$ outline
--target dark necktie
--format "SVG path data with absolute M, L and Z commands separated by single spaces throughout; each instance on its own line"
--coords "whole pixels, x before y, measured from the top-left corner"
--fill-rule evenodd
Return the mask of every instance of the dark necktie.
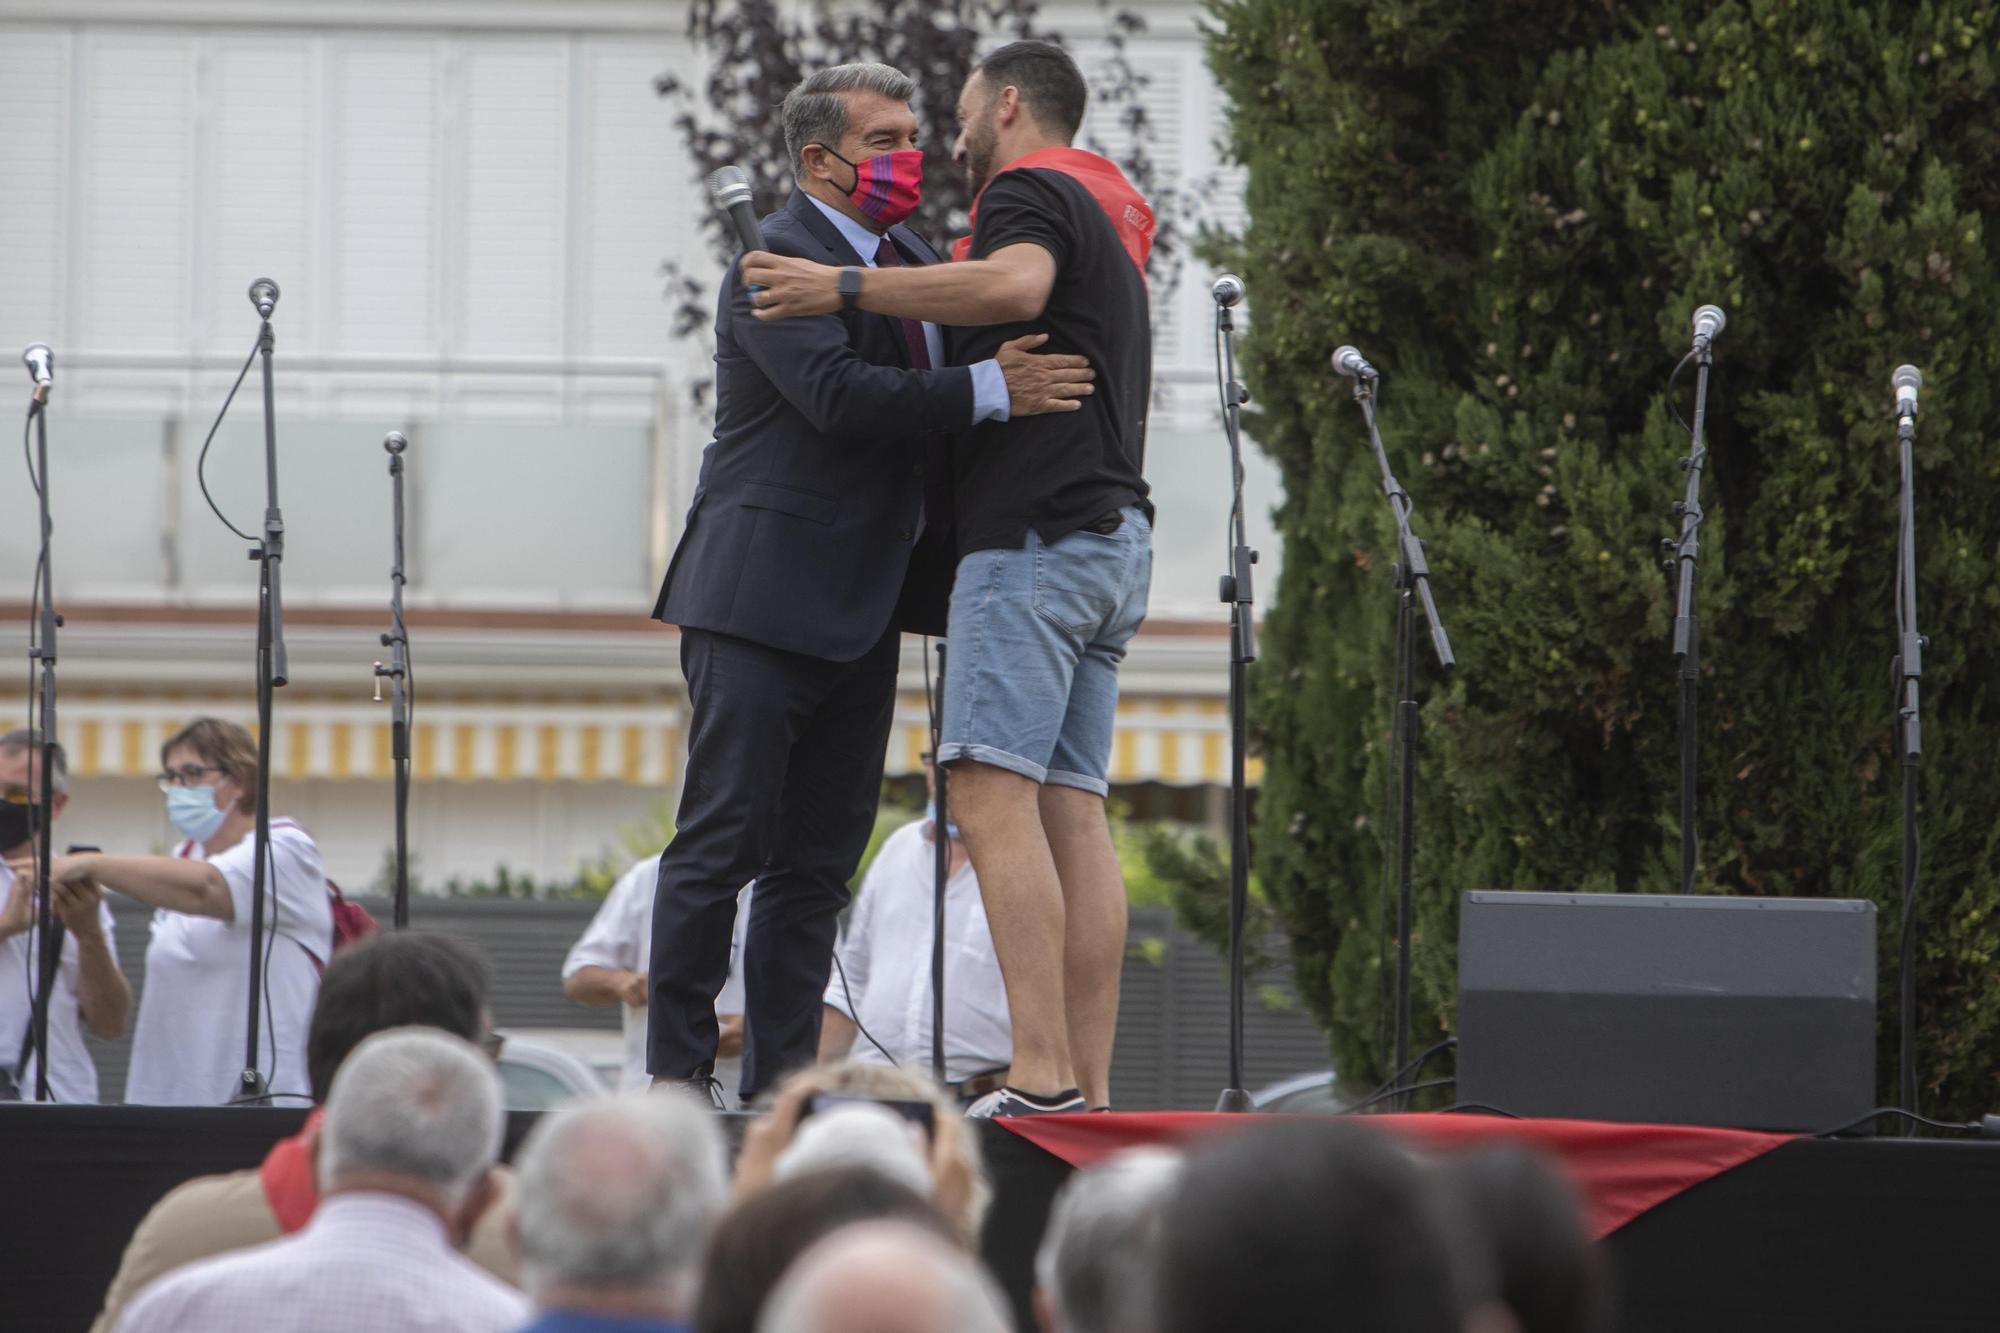
M 942 529 L 949 525 L 952 512 L 952 499 L 949 439 L 942 433 L 931 433 L 927 439 L 925 466 L 925 527 Z M 900 323 L 913 369 L 928 370 L 933 368 L 922 321 L 901 318 Z M 883 235 L 877 248 L 875 260 L 879 268 L 905 267 L 906 263 L 888 236 Z

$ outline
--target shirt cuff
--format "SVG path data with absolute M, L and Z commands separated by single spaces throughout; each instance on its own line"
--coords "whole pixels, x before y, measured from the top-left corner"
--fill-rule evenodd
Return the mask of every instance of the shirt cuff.
M 990 359 L 970 366 L 974 392 L 973 417 L 972 424 L 978 424 L 987 420 L 1008 421 L 1011 415 L 1010 400 L 1004 376 L 996 359 Z

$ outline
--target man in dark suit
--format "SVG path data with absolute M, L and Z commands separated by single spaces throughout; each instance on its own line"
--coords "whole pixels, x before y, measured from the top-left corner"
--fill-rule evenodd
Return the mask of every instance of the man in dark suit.
M 894 708 L 901 630 L 942 634 L 953 567 L 947 437 L 982 421 L 1077 409 L 1092 377 L 1082 356 L 1033 356 L 1040 334 L 1019 338 L 979 365 L 947 368 L 937 327 L 848 308 L 817 318 L 771 323 L 757 320 L 734 265 L 723 281 L 716 327 L 717 423 L 681 540 L 654 615 L 681 628 L 681 657 L 693 707 L 678 831 L 661 859 L 651 969 L 649 1068 L 655 1080 L 710 1085 L 717 1043 L 713 1001 L 725 978 L 736 893 L 753 876 L 758 883 L 743 955 L 747 1025 L 741 1092 L 746 1099 L 815 1058 L 819 1010 L 846 885 L 870 836 Z M 903 267 L 936 263 L 937 253 L 901 221 L 914 209 L 922 183 L 912 80 L 885 65 L 840 65 L 808 78 L 786 98 L 782 119 L 798 189 L 762 226 L 767 250 L 847 267 Z

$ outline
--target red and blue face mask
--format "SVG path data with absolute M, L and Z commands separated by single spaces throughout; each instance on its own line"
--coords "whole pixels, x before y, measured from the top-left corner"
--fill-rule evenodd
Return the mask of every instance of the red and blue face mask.
M 847 195 L 863 214 L 886 228 L 901 223 L 914 213 L 921 199 L 923 160 L 922 150 L 908 150 L 886 153 L 853 163 L 822 143 L 821 146 L 828 154 L 854 169 L 857 181 Z

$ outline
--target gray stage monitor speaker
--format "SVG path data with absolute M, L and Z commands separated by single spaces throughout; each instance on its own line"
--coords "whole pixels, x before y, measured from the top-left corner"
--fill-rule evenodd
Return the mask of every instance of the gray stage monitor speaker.
M 1798 1130 L 1828 1129 L 1859 1117 L 1875 1104 L 1876 912 L 1870 901 L 1472 891 L 1461 902 L 1456 1097 L 1530 1116 Z

